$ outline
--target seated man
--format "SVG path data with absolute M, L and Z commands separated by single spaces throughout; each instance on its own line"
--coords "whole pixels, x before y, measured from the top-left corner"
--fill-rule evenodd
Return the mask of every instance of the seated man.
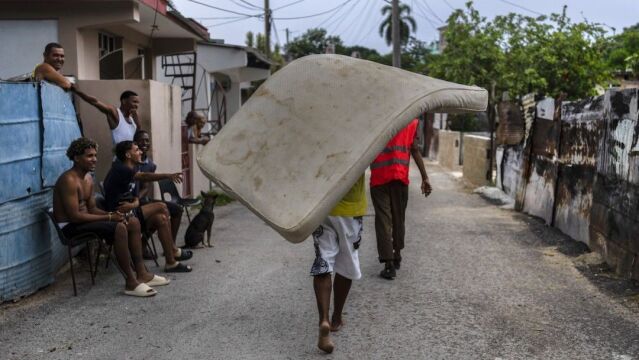
M 65 55 L 63 47 L 57 43 L 48 43 L 45 48 L 43 54 L 44 62 L 36 66 L 33 72 L 32 77 L 34 81 L 40 81 L 45 80 L 54 84 L 60 87 L 66 91 L 69 90 L 74 90 L 73 85 L 68 79 L 61 74 L 61 71 L 64 64 Z
M 150 159 L 149 159 L 147 155 L 151 145 L 150 137 L 147 131 L 143 130 L 138 130 L 134 136 L 134 141 L 142 153 L 141 163 L 138 166 L 138 171 L 145 173 L 155 173 L 157 168 L 156 164 Z M 183 212 L 183 208 L 181 206 L 169 201 L 161 201 L 167 206 L 171 220 L 171 232 L 174 244 L 176 244 L 177 235 L 181 222 Z M 137 186 L 139 191 L 139 197 L 141 205 L 145 205 L 155 201 L 150 199 L 151 189 L 151 182 L 139 182 Z
M 138 190 L 136 186 L 137 181 L 146 182 L 167 179 L 180 183 L 182 179 L 182 173 L 163 174 L 147 173 L 137 171 L 137 167 L 141 162 L 141 152 L 136 144 L 131 141 L 122 141 L 116 145 L 115 154 L 119 161 L 115 161 L 105 179 L 104 184 L 106 207 L 109 211 L 119 211 L 123 213 L 132 213 L 137 217 L 142 227 L 150 231 L 157 231 L 159 239 L 164 250 L 166 272 L 188 272 L 192 271 L 191 267 L 180 263 L 181 260 L 189 260 L 193 252 L 177 248 L 172 239 L 169 219 L 170 215 L 165 204 L 160 202 L 152 203 L 140 206 Z
M 192 111 L 187 114 L 185 121 L 188 127 L 188 137 L 189 143 L 205 145 L 210 141 L 210 137 L 202 132 L 202 130 L 206 124 L 206 119 L 200 112 Z
M 95 233 L 114 246 L 117 261 L 126 278 L 125 287 L 125 295 L 145 297 L 152 296 L 158 293 L 150 286 L 159 286 L 168 284 L 170 280 L 149 273 L 145 268 L 142 257 L 142 248 L 140 236 L 140 222 L 134 217 L 128 219 L 120 212 L 106 212 L 97 208 L 94 195 L 93 182 L 91 174 L 95 169 L 97 161 L 97 144 L 92 140 L 85 138 L 80 138 L 73 141 L 67 149 L 67 155 L 73 162 L 73 167 L 62 174 L 56 182 L 53 194 L 53 212 L 55 220 L 61 228 L 63 233 L 69 238 L 87 232 Z M 131 266 L 131 259 L 135 268 L 136 277 Z

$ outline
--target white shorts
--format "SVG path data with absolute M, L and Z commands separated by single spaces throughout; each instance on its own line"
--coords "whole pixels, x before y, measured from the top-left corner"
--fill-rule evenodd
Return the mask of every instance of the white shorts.
M 363 228 L 362 223 L 362 217 L 344 217 L 328 216 L 315 231 L 313 235 L 316 258 L 311 269 L 311 275 L 315 276 L 335 272 L 348 279 L 356 280 L 361 278 L 361 274 L 358 253 Z

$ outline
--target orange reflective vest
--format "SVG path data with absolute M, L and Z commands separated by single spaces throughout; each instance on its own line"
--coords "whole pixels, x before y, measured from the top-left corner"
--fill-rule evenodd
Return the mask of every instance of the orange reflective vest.
M 373 162 L 370 167 L 371 171 L 370 186 L 373 187 L 385 184 L 395 180 L 401 181 L 407 185 L 409 184 L 409 175 L 410 151 L 414 138 L 418 124 L 418 120 L 414 119 L 391 140 Z

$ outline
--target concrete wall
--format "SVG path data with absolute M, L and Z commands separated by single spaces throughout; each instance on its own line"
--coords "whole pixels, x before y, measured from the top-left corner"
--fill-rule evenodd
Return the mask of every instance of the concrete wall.
M 438 131 L 438 149 L 437 158 L 441 166 L 450 169 L 457 170 L 461 170 L 460 161 L 460 148 L 462 145 L 460 132 L 452 131 Z
M 139 11 L 137 3 L 117 2 L 93 3 L 89 6 L 79 6 L 75 2 L 50 4 L 42 2 L 43 3 L 30 3 L 28 7 L 20 3 L 3 3 L 3 8 L 0 14 L 0 20 L 46 20 L 57 19 L 57 39 L 65 48 L 65 65 L 63 71 L 64 75 L 72 75 L 79 79 L 98 79 L 95 70 L 98 53 L 97 46 L 97 29 L 115 23 L 139 21 Z M 42 51 L 47 42 L 44 42 L 38 46 L 21 43 L 16 47 L 12 47 L 13 57 L 28 64 L 32 70 L 34 66 L 42 61 Z M 29 49 L 35 46 L 40 55 L 36 57 L 29 53 Z
M 481 136 L 471 135 L 464 135 L 463 148 L 463 157 L 464 161 L 463 170 L 463 178 L 470 184 L 474 186 L 482 186 L 491 184 L 486 178 L 486 176 L 490 165 L 489 156 L 491 143 L 490 138 Z
M 41 63 L 44 47 L 48 42 L 58 42 L 58 25 L 57 20 L 0 20 L 0 43 L 3 47 L 3 51 L 0 51 L 0 79 L 5 79 L 32 72 L 37 63 Z
M 77 83 L 80 90 L 98 97 L 103 102 L 119 106 L 119 96 L 123 90 L 132 90 L 138 94 L 141 102 L 139 112 L 141 126 L 146 130 L 150 131 L 153 145 L 151 156 L 158 166 L 158 172 L 176 172 L 181 171 L 181 105 L 180 98 L 182 90 L 178 87 L 150 80 L 82 80 Z M 77 108 L 83 123 L 85 136 L 92 138 L 97 141 L 100 147 L 98 154 L 98 164 L 96 172 L 96 179 L 101 182 L 110 168 L 113 157 L 111 133 L 106 120 L 106 116 L 90 105 L 76 97 Z

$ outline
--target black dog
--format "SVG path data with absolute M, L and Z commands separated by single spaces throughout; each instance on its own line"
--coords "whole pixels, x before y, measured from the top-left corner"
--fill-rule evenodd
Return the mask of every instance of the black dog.
M 185 239 L 185 248 L 193 248 L 204 242 L 204 232 L 207 231 L 207 243 L 208 247 L 212 247 L 211 242 L 211 230 L 214 220 L 214 215 L 213 210 L 218 194 L 208 194 L 201 192 L 203 199 L 202 207 L 199 213 L 193 218 L 186 231 L 184 241 Z

